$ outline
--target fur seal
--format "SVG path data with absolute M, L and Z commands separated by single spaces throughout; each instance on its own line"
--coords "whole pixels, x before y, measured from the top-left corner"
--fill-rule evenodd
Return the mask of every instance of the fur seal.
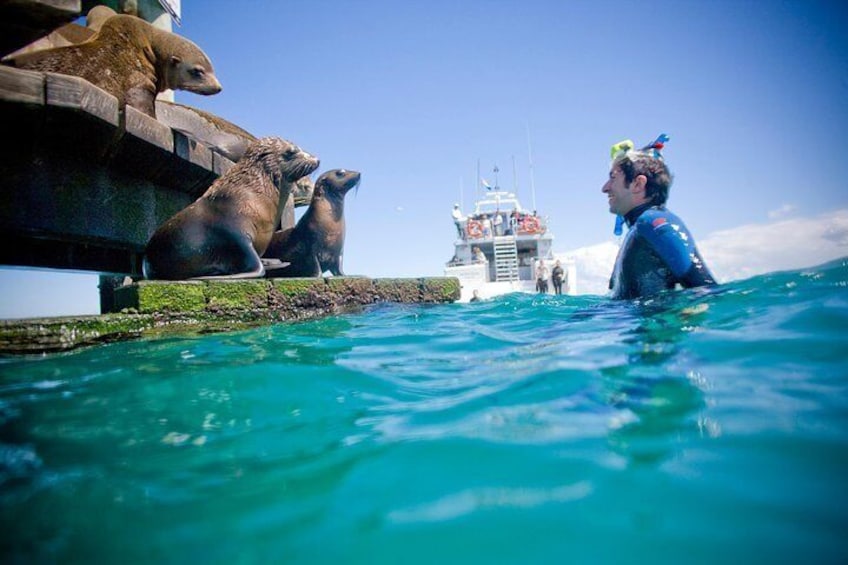
M 254 142 L 257 138 L 238 126 L 226 120 L 208 112 L 189 106 L 159 99 L 155 101 L 157 119 L 169 127 L 182 133 L 235 162 L 240 160 L 250 143 Z
M 196 44 L 176 34 L 159 29 L 135 16 L 119 14 L 110 17 L 103 22 L 100 30 L 90 39 L 79 44 L 31 52 L 7 58 L 3 62 L 19 68 L 79 76 L 117 97 L 121 105 L 130 105 L 155 119 L 155 95 L 166 90 L 185 90 L 204 95 L 216 94 L 222 90 L 208 57 Z
M 359 183 L 361 176 L 359 172 L 337 169 L 323 173 L 314 184 L 313 196 L 309 207 L 295 227 L 275 232 L 264 257 L 282 260 L 291 264 L 282 268 L 269 269 L 267 275 L 275 277 L 319 277 L 326 270 L 337 276 L 342 276 L 342 253 L 345 235 L 344 198 L 347 192 Z
M 110 7 L 103 5 L 98 5 L 90 9 L 86 16 L 86 27 L 98 32 L 102 27 L 106 20 L 107 20 L 118 13 Z M 130 15 L 138 15 L 134 13 Z
M 298 181 L 293 189 L 294 205 L 296 207 L 307 206 L 310 204 L 314 190 L 314 183 L 310 177 L 303 177 Z
M 247 147 L 258 138 L 240 127 L 214 114 L 183 104 L 157 99 L 155 103 L 157 119 L 164 124 L 203 144 L 234 162 L 238 162 L 242 157 Z M 298 180 L 292 190 L 295 207 L 310 205 L 314 183 L 308 175 Z
M 265 271 L 261 257 L 269 244 L 293 185 L 298 179 L 311 173 L 318 167 L 320 161 L 292 143 L 277 137 L 267 137 L 250 144 L 241 160 L 215 181 L 201 197 L 161 225 L 154 233 L 147 244 L 143 265 L 144 276 L 148 279 L 183 280 L 193 278 L 260 278 Z

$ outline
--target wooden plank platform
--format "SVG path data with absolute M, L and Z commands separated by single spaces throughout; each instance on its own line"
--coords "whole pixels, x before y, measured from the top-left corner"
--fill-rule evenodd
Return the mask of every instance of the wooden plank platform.
M 116 98 L 80 78 L 51 73 L 41 73 L 0 66 L 0 120 L 4 125 L 0 140 L 0 237 L 5 245 L 0 248 L 0 265 L 80 270 L 141 277 L 141 255 L 150 236 L 161 223 L 198 198 L 211 183 L 234 164 L 228 158 L 132 108 L 121 109 Z M 294 225 L 294 202 L 291 198 L 283 213 L 283 227 Z
M 0 56 L 4 56 L 48 34 L 57 28 L 76 19 L 81 13 L 82 6 L 80 0 L 3 0 L 0 4 Z

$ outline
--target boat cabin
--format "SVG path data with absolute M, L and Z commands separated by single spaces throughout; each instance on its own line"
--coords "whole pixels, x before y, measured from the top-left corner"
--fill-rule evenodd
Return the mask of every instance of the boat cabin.
M 463 218 L 456 220 L 457 234 L 454 256 L 448 264 L 448 268 L 472 265 L 486 265 L 485 273 L 487 282 L 519 281 L 535 281 L 534 272 L 538 259 L 552 259 L 553 235 L 549 233 L 546 218 L 537 215 L 535 211 L 526 211 L 513 193 L 497 190 L 488 193 L 476 202 L 474 212 Z

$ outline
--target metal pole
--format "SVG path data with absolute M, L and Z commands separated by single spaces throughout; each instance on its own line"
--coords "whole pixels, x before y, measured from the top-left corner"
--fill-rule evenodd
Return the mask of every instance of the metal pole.
M 530 133 L 529 124 L 530 123 L 526 124 L 527 136 L 528 148 L 528 152 L 530 175 L 531 193 L 532 207 L 534 211 L 537 209 L 536 204 L 535 188 L 534 173 L 534 168 L 532 156 L 532 151 L 530 139 Z
M 518 189 L 518 185 L 516 167 L 516 163 L 514 155 L 512 156 L 513 174 L 513 192 L 517 194 Z
M 479 200 L 479 188 L 481 183 L 480 166 L 480 160 L 478 157 L 477 163 L 477 167 L 475 187 L 475 200 Z

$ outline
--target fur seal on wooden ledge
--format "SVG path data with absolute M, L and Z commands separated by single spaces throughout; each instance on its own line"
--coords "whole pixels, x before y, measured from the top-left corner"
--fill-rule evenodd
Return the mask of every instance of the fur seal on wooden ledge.
M 165 90 L 185 90 L 204 95 L 216 94 L 222 90 L 208 57 L 196 44 L 174 33 L 159 29 L 135 16 L 117 14 L 104 21 L 100 31 L 89 40 L 79 44 L 32 52 L 4 59 L 4 63 L 20 68 L 44 72 L 52 72 L 81 77 L 117 97 L 121 105 L 129 105 L 155 118 L 155 99 L 157 94 Z
M 201 197 L 161 225 L 149 240 L 143 262 L 143 272 L 146 279 L 184 280 L 194 278 L 260 278 L 265 271 L 261 257 L 270 242 L 294 183 L 300 178 L 313 172 L 319 166 L 319 160 L 288 141 L 275 137 L 260 138 L 249 146 L 241 160 L 215 181 Z
M 155 103 L 157 118 L 163 124 L 199 142 L 236 163 L 240 160 L 248 146 L 257 139 L 254 135 L 240 127 L 216 115 L 194 107 L 178 103 L 157 99 Z M 312 201 L 313 181 L 308 175 L 298 180 L 292 190 L 295 207 L 306 206 Z
M 282 268 L 268 269 L 267 277 L 319 277 L 328 269 L 333 275 L 342 276 L 342 256 L 345 234 L 344 199 L 347 192 L 359 184 L 361 176 L 359 172 L 337 169 L 323 173 L 314 184 L 312 200 L 308 209 L 298 222 L 295 227 L 275 232 L 264 256 L 290 263 Z
M 228 121 L 221 117 L 201 109 L 165 100 L 156 100 L 156 118 L 165 125 L 199 142 L 235 163 L 239 161 L 249 145 L 258 139 L 253 134 Z M 307 176 L 297 180 L 292 190 L 295 206 L 308 206 L 312 199 L 313 180 Z
M 240 160 L 250 143 L 256 141 L 256 137 L 238 126 L 226 120 L 208 112 L 190 106 L 163 100 L 155 100 L 157 120 L 175 130 L 176 130 L 214 150 L 236 163 Z
M 86 16 L 86 27 L 98 32 L 102 27 L 106 20 L 107 20 L 118 13 L 108 6 L 102 5 L 97 5 L 90 9 Z M 126 14 L 138 16 L 138 13 L 125 12 Z

